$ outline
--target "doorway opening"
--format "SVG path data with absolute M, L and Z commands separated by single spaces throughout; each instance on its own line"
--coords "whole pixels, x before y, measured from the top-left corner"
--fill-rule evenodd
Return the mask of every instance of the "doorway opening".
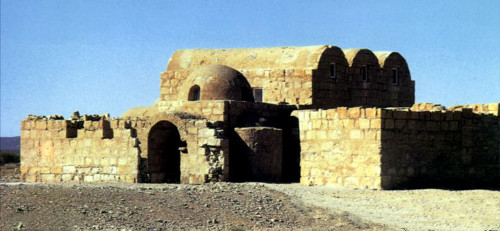
M 179 147 L 181 143 L 179 132 L 176 126 L 172 123 L 168 121 L 160 121 L 153 126 L 150 131 L 148 137 L 148 156 L 146 173 L 148 177 L 148 182 L 153 183 L 180 183 L 180 154 Z

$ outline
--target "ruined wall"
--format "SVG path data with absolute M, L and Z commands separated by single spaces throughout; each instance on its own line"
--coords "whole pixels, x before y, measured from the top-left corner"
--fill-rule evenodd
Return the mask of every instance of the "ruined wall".
M 301 155 L 301 183 L 314 185 L 335 184 L 358 188 L 385 188 L 454 187 L 497 187 L 500 183 L 500 134 L 499 119 L 497 115 L 484 113 L 487 112 L 498 112 L 498 103 L 471 107 L 483 112 L 478 114 L 464 107 L 448 110 L 436 110 L 430 111 L 422 110 L 430 105 L 417 105 L 414 110 L 403 108 L 382 109 L 378 108 L 341 108 L 315 111 L 307 110 L 292 112 L 299 120 Z
M 212 122 L 224 122 L 226 127 L 243 126 L 254 125 L 259 122 L 258 118 L 264 118 L 267 120 L 263 123 L 273 123 L 274 121 L 281 121 L 289 116 L 292 110 L 298 109 L 296 106 L 290 105 L 277 105 L 273 104 L 238 101 L 215 100 L 213 101 L 160 101 L 156 104 L 160 112 L 184 112 L 194 115 Z
M 181 170 L 180 182 L 194 184 L 204 183 L 212 181 L 222 181 L 226 179 L 228 174 L 228 164 L 225 160 L 229 154 L 229 141 L 223 136 L 222 127 L 217 127 L 212 123 L 204 119 L 193 117 L 192 115 L 179 113 L 159 113 L 149 116 L 131 120 L 131 127 L 135 129 L 137 133 L 137 137 L 141 153 L 141 163 L 140 167 L 141 179 L 143 182 L 147 182 L 147 162 L 150 157 L 149 152 L 149 135 L 152 127 L 159 122 L 166 121 L 173 123 L 179 132 L 182 143 L 179 148 L 180 152 L 180 172 Z
M 188 150 L 192 150 L 205 145 L 215 146 L 209 150 L 214 150 L 217 146 L 224 155 L 223 165 L 223 179 L 228 180 L 232 174 L 229 164 L 232 155 L 238 155 L 238 148 L 229 148 L 231 138 L 237 138 L 233 127 L 260 126 L 269 126 L 273 127 L 284 128 L 283 135 L 283 140 L 290 142 L 293 138 L 288 125 L 289 114 L 297 107 L 289 105 L 279 105 L 239 101 L 162 101 L 156 102 L 160 112 L 173 111 L 186 113 L 198 117 L 197 119 L 205 120 L 204 124 L 209 124 L 205 128 L 198 127 L 185 123 L 187 127 L 181 130 L 196 132 L 196 129 L 204 129 L 208 131 L 196 135 L 186 133 L 186 140 L 198 137 L 197 139 L 191 141 L 187 141 Z M 285 148 L 286 154 L 283 158 L 284 168 L 287 171 L 294 171 L 290 169 L 298 169 L 298 150 L 296 146 L 299 142 L 295 142 Z M 148 130 L 144 129 L 143 133 L 138 129 L 138 135 L 141 145 L 141 150 L 147 149 L 143 144 L 146 139 L 146 134 Z M 193 161 L 194 164 L 188 164 L 188 166 L 196 166 L 202 164 Z M 153 125 L 142 125 L 138 127 L 148 127 Z M 147 154 L 143 154 L 142 157 L 147 159 Z M 196 146 L 189 147 L 190 144 L 196 144 Z M 198 170 L 194 169 L 189 172 L 195 172 Z M 198 176 L 202 176 L 201 172 Z
M 281 180 L 282 170 L 282 151 L 283 147 L 282 138 L 282 129 L 263 127 L 247 127 L 245 128 L 235 128 L 239 144 L 236 150 L 232 150 L 232 168 L 238 169 L 238 176 L 234 176 L 244 181 L 276 181 Z
M 21 126 L 21 180 L 30 182 L 137 182 L 139 153 L 134 132 L 126 123 L 115 123 L 105 120 L 96 121 L 86 120 L 53 120 L 40 117 L 35 119 L 30 118 L 23 120 Z
M 380 164 L 381 134 L 381 128 L 382 120 L 380 119 L 381 109 L 369 109 L 340 107 L 336 109 L 324 110 L 305 110 L 295 111 L 291 114 L 299 119 L 299 123 L 301 152 L 300 157 L 300 164 L 301 172 L 300 183 L 306 185 L 320 185 L 335 184 L 358 188 L 380 188 L 380 176 L 381 168 Z

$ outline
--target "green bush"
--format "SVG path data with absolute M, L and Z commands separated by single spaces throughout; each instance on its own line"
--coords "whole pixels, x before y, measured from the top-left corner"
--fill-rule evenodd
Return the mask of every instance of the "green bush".
M 20 158 L 19 154 L 16 153 L 12 151 L 1 151 L 0 154 L 0 165 L 3 165 L 9 163 L 18 163 L 20 162 Z

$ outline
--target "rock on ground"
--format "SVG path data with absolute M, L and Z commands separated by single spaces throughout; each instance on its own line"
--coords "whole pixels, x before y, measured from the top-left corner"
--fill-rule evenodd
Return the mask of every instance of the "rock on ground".
M 40 184 L 5 184 L 0 184 L 0 230 L 24 229 L 29 230 L 134 230 L 211 229 L 220 230 L 273 229 L 344 230 L 385 230 L 382 226 L 354 219 L 345 214 L 333 213 L 321 208 L 304 206 L 298 203 L 285 194 L 271 190 L 262 184 L 250 183 L 239 184 L 231 183 L 220 183 L 201 185 L 152 184 L 118 184 L 94 185 Z

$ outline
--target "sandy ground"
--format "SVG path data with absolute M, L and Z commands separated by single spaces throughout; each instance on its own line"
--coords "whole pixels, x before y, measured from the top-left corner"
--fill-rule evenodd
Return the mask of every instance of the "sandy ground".
M 303 203 L 329 209 L 333 211 L 345 211 L 367 220 L 403 230 L 500 230 L 500 190 L 463 190 L 459 191 L 432 189 L 418 190 L 379 191 L 375 190 L 354 190 L 340 187 L 324 186 L 307 187 L 296 184 L 267 184 L 268 188 L 298 197 Z

